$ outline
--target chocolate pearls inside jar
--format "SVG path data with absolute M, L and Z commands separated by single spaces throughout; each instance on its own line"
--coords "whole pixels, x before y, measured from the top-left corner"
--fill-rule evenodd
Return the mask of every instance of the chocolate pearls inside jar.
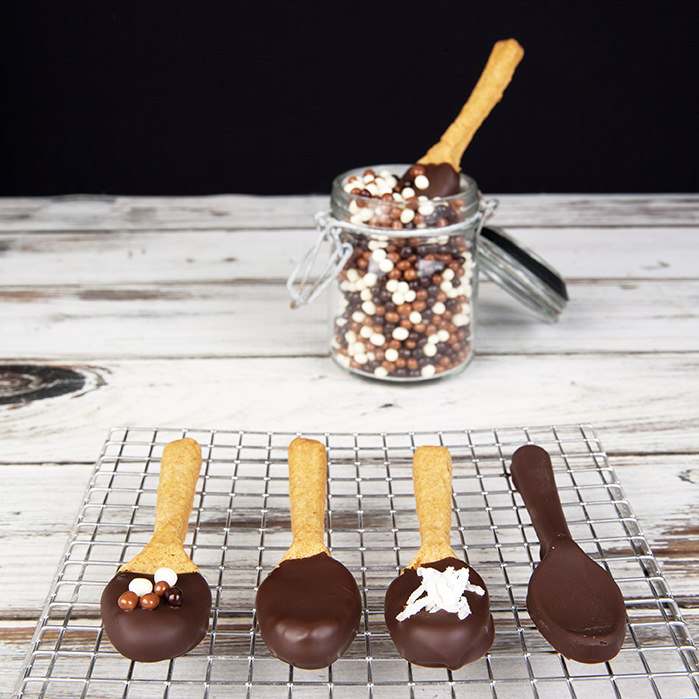
M 481 202 L 476 183 L 465 175 L 461 176 L 461 190 L 457 195 L 441 199 L 428 199 L 414 186 L 401 184 L 399 180 L 409 165 L 391 165 L 352 171 L 339 176 L 332 185 L 332 227 L 344 244 L 349 243 L 352 251 L 334 286 L 332 305 L 331 356 L 341 367 L 359 375 L 390 381 L 423 381 L 455 373 L 465 368 L 473 356 L 473 332 L 477 276 L 475 267 L 477 235 L 482 222 Z

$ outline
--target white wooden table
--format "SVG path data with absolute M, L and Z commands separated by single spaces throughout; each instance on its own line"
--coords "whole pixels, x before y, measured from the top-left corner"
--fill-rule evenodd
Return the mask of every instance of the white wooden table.
M 407 387 L 359 380 L 342 372 L 328 357 L 325 303 L 291 311 L 284 283 L 289 271 L 315 237 L 311 215 L 326 206 L 326 196 L 276 197 L 225 196 L 193 198 L 74 197 L 0 200 L 0 528 L 0 697 L 11 693 L 101 445 L 111 426 L 164 426 L 286 431 L 402 431 L 587 423 L 594 425 L 695 638 L 699 637 L 699 248 L 699 195 L 627 196 L 505 195 L 494 220 L 549 261 L 567 278 L 570 302 L 558 325 L 544 325 L 488 280 L 481 282 L 475 359 L 466 372 L 452 379 Z M 24 381 L 33 374 L 45 390 L 30 400 L 14 400 Z

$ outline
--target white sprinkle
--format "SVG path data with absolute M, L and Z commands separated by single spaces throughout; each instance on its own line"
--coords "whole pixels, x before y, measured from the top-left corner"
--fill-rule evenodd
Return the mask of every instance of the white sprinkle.
M 436 372 L 436 368 L 432 365 L 425 365 L 421 370 L 421 376 L 425 378 L 430 378 L 434 376 Z
M 402 341 L 408 338 L 409 332 L 405 327 L 400 326 L 393 329 L 392 337 L 397 340 Z
M 385 342 L 385 336 L 379 333 L 375 333 L 370 336 L 369 340 L 372 344 L 378 347 L 382 346 Z
M 400 219 L 403 224 L 407 224 L 411 222 L 415 217 L 415 213 L 412 209 L 406 208 L 401 212 Z
M 433 313 L 437 315 L 440 315 L 444 313 L 446 309 L 445 305 L 441 302 L 437 302 L 433 305 L 432 309 Z
M 390 272 L 394 267 L 393 263 L 389 258 L 385 258 L 380 261 L 378 266 L 380 271 L 384 273 Z
M 177 581 L 178 577 L 176 572 L 170 568 L 162 567 L 157 569 L 154 575 L 154 582 L 156 583 L 161 581 L 165 581 L 171 587 L 175 586 Z
M 398 359 L 399 355 L 397 350 L 393 348 L 390 348 L 385 351 L 385 359 L 392 362 Z
M 375 314 L 376 310 L 376 307 L 373 301 L 365 301 L 362 305 L 362 311 L 370 316 Z
M 388 374 L 388 372 L 384 367 L 380 366 L 374 370 L 374 376 L 375 376 L 379 378 L 385 378 Z
M 419 175 L 415 177 L 414 182 L 415 187 L 420 190 L 424 190 L 428 188 L 430 183 L 429 179 L 424 175 Z
M 437 353 L 437 349 L 435 344 L 428 342 L 423 346 L 423 352 L 426 356 L 431 357 L 435 356 Z
M 135 578 L 130 581 L 128 588 L 131 592 L 133 592 L 139 597 L 140 597 L 153 591 L 153 583 L 149 579 L 145 578 Z
M 432 613 L 443 610 L 449 613 L 455 613 L 461 621 L 471 614 L 471 609 L 466 596 L 467 591 L 482 597 L 485 593 L 484 588 L 469 582 L 470 568 L 466 567 L 457 569 L 450 565 L 443 572 L 433 568 L 418 567 L 417 574 L 423 581 L 409 597 L 402 612 L 395 617 L 398 622 L 403 621 L 424 609 L 428 612 Z
M 411 323 L 415 324 L 419 324 L 422 320 L 422 314 L 417 311 L 412 311 L 409 316 L 409 319 Z

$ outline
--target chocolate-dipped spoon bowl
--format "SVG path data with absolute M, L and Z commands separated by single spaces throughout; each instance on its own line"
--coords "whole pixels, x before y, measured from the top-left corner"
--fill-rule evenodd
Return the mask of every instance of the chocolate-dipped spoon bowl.
M 456 556 L 450 544 L 452 480 L 452 467 L 450 452 L 444 447 L 423 446 L 415 450 L 413 461 L 413 479 L 421 543 L 418 553 L 409 565 L 390 585 L 386 594 L 384 607 L 385 621 L 393 641 L 401 655 L 410 662 L 427 667 L 444 667 L 454 670 L 483 656 L 491 646 L 495 634 L 486 586 L 477 572 Z
M 539 446 L 531 444 L 519 448 L 512 457 L 511 472 L 514 485 L 521 495 L 529 513 L 540 544 L 540 562 L 530 578 L 527 597 L 527 607 L 532 620 L 542 635 L 562 655 L 582 663 L 596 663 L 610 660 L 619 652 L 624 640 L 626 629 L 625 605 L 621 592 L 610 574 L 590 558 L 572 539 L 559 498 L 549 454 Z
M 315 669 L 326 667 L 342 656 L 356 636 L 361 617 L 361 597 L 354 577 L 340 562 L 331 557 L 323 542 L 327 479 L 327 460 L 324 446 L 319 442 L 298 437 L 289 445 L 289 489 L 292 535 L 292 543 L 280 562 L 261 584 L 256 595 L 256 612 L 261 635 L 270 652 L 279 659 L 298 668 Z
M 145 662 L 154 662 L 179 656 L 194 648 L 203 638 L 208 628 L 211 600 L 210 588 L 183 548 L 201 464 L 201 447 L 194 439 L 187 438 L 168 443 L 163 450 L 157 494 L 154 531 L 150 540 L 139 554 L 122 566 L 102 592 L 100 608 L 105 632 L 116 649 L 128 659 Z

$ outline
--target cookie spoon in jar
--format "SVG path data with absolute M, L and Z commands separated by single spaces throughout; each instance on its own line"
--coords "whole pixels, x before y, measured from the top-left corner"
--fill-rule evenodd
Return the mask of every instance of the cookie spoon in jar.
M 457 557 L 450 544 L 452 483 L 452 465 L 450 452 L 444 447 L 424 446 L 416 449 L 413 459 L 413 480 L 421 542 L 420 550 L 406 569 L 390 584 L 385 597 L 384 611 L 385 621 L 393 641 L 401 655 L 410 662 L 427 667 L 444 667 L 455 670 L 482 657 L 493 643 L 494 626 L 489 604 L 489 596 L 484 582 L 475 570 Z
M 345 566 L 331 556 L 323 542 L 327 479 L 327 458 L 325 448 L 320 442 L 298 437 L 289 445 L 289 493 L 293 542 L 280 562 L 261 583 L 256 596 L 257 619 L 262 638 L 272 654 L 281 660 L 299 668 L 308 669 L 324 668 L 342 656 L 355 638 L 361 618 L 361 598 L 355 579 Z
M 177 657 L 191 650 L 202 640 L 208 628 L 211 603 L 211 594 L 208 584 L 184 550 L 183 543 L 186 536 L 197 481 L 202 462 L 200 445 L 190 437 L 168 443 L 163 450 L 157 495 L 153 536 L 140 553 L 122 567 L 107 585 L 101 596 L 100 609 L 105 632 L 115 648 L 124 656 L 136 661 L 153 662 Z
M 584 663 L 597 663 L 607 661 L 617 655 L 623 643 L 626 630 L 625 604 L 620 590 L 611 575 L 588 556 L 572 539 L 561 504 L 549 454 L 537 445 L 529 444 L 519 448 L 512 457 L 511 474 L 515 487 L 520 494 L 529 513 L 540 544 L 540 561 L 531 576 L 528 588 L 527 607 L 531 618 L 539 631 L 556 650 L 566 657 Z

